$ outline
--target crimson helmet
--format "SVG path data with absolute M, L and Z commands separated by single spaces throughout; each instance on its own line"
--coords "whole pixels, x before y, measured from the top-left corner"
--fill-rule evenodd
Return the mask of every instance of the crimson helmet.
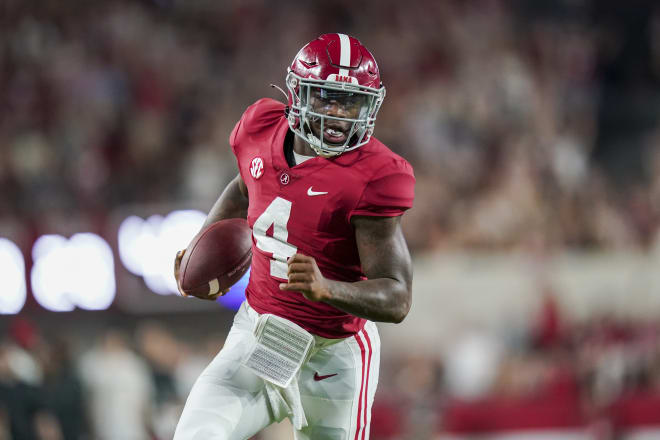
M 331 157 L 355 149 L 369 142 L 374 128 L 377 113 L 385 97 L 385 88 L 381 82 L 377 64 L 372 54 L 357 39 L 344 34 L 331 33 L 322 35 L 304 46 L 293 59 L 286 78 L 289 110 L 288 121 L 293 132 L 307 142 L 320 156 Z

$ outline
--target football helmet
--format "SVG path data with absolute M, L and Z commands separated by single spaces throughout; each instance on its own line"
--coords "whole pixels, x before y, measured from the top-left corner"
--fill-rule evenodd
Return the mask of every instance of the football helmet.
M 357 148 L 369 142 L 374 129 L 376 116 L 385 96 L 385 87 L 382 85 L 377 64 L 372 54 L 357 39 L 344 34 L 331 33 L 322 35 L 304 46 L 294 58 L 285 78 L 288 91 L 288 123 L 294 133 L 310 144 L 316 153 L 324 157 L 332 157 Z

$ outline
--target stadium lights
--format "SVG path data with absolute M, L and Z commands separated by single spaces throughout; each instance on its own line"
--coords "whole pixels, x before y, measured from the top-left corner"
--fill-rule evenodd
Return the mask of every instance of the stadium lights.
M 98 235 L 90 233 L 76 233 L 69 239 L 59 235 L 44 235 L 38 238 L 33 247 L 32 252 L 34 264 L 31 271 L 32 292 L 38 303 L 45 308 L 52 311 L 70 311 L 77 307 L 87 310 L 100 310 L 107 309 L 115 298 L 116 288 L 112 250 L 106 241 Z
M 109 308 L 116 296 L 115 268 L 112 249 L 104 239 L 94 233 L 78 233 L 69 238 L 53 234 L 42 235 L 35 242 L 32 249 L 33 267 L 26 268 L 24 257 L 18 246 L 8 239 L 0 237 L 0 265 L 3 269 L 3 291 L 0 297 L 0 314 L 17 314 L 25 307 L 27 293 L 26 282 L 26 270 L 30 275 L 32 293 L 37 302 L 45 309 L 58 312 L 71 311 L 77 308 L 88 310 L 103 310 Z M 200 211 L 190 210 L 178 210 L 164 216 L 153 215 L 145 219 L 132 215 L 123 220 L 118 230 L 118 253 L 123 266 L 130 272 L 143 278 L 146 286 L 155 293 L 161 295 L 178 294 L 173 272 L 173 260 L 177 251 L 186 247 L 205 222 L 206 215 Z M 231 309 L 237 309 L 245 298 L 244 292 L 250 275 L 249 270 L 218 302 Z
M 143 278 L 145 283 L 150 290 L 161 295 L 179 294 L 173 274 L 174 257 L 177 251 L 186 247 L 201 228 L 207 215 L 197 210 L 176 210 L 164 216 L 158 215 L 151 216 L 146 219 L 133 215 L 123 220 L 118 231 L 118 246 L 119 258 L 127 270 L 134 274 Z M 249 276 L 249 270 L 219 302 L 228 308 L 237 309 L 244 298 L 244 292 Z
M 136 216 L 130 216 L 121 223 L 118 232 L 118 247 L 120 259 L 125 267 L 135 275 L 143 277 L 145 283 L 149 289 L 158 294 L 163 295 L 174 294 L 178 292 L 173 273 L 174 256 L 178 250 L 185 248 L 204 223 L 206 215 L 200 211 L 190 210 L 171 211 L 167 216 L 153 215 L 145 220 Z
M 20 312 L 25 304 L 26 296 L 25 261 L 19 248 L 11 241 L 5 238 L 0 237 L 0 265 L 3 269 L 2 285 L 2 294 L 0 294 L 0 314 L 15 314 Z

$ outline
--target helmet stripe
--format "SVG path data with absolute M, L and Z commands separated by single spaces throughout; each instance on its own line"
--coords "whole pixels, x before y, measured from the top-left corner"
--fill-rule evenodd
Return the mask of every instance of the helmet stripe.
M 351 66 L 351 54 L 350 39 L 348 35 L 344 34 L 338 34 L 340 41 L 340 66 Z M 344 69 L 340 68 L 339 73 L 340 76 L 348 76 L 349 74 L 348 69 Z

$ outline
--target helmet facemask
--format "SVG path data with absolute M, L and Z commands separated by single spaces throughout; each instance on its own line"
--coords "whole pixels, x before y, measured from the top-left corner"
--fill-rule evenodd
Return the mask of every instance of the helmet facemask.
M 290 105 L 288 121 L 293 132 L 308 143 L 317 154 L 324 157 L 332 157 L 357 148 L 368 143 L 373 132 L 377 113 L 385 97 L 385 87 L 376 88 L 361 86 L 352 78 L 353 82 L 340 82 L 332 80 L 323 80 L 301 77 L 290 70 L 285 81 L 290 94 Z M 338 140 L 332 143 L 332 137 Z

